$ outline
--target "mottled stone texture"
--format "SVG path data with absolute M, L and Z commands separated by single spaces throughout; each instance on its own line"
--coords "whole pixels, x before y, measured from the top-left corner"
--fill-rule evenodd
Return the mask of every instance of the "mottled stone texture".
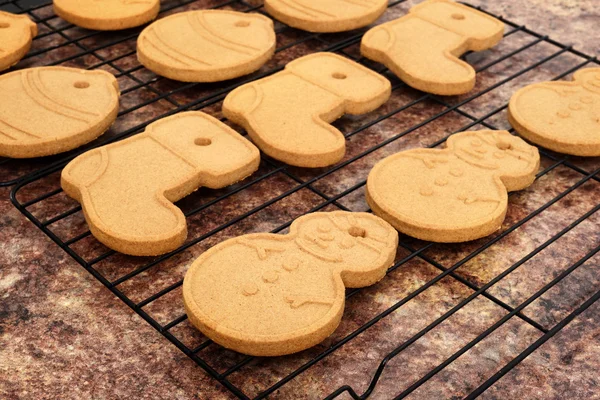
M 205 344 L 196 355 L 251 398 L 309 366 L 271 395 L 279 399 L 319 399 L 348 384 L 359 395 L 373 387 L 372 398 L 388 399 L 411 388 L 410 399 L 459 399 L 471 392 L 594 295 L 600 287 L 600 255 L 595 254 L 529 305 L 476 344 L 472 341 L 596 248 L 600 240 L 600 213 L 594 212 L 600 198 L 600 176 L 589 177 L 600 165 L 599 158 L 584 159 L 543 151 L 539 178 L 530 188 L 510 195 L 507 217 L 500 230 L 489 237 L 464 244 L 432 245 L 402 236 L 395 266 L 381 282 L 368 288 L 350 292 L 340 327 L 324 343 L 297 354 L 278 358 L 249 358 L 211 343 L 184 319 L 167 331 L 189 349 Z M 495 48 L 465 57 L 479 71 L 475 90 L 463 96 L 435 98 L 409 88 L 379 65 L 360 58 L 358 43 L 350 43 L 339 52 L 385 74 L 394 85 L 390 101 L 370 114 L 342 117 L 333 124 L 347 136 L 347 154 L 339 165 L 313 170 L 288 167 L 264 156 L 259 171 L 240 183 L 220 190 L 200 189 L 176 204 L 188 215 L 189 236 L 184 251 L 163 258 L 131 257 L 112 252 L 90 235 L 79 205 L 61 191 L 26 208 L 40 222 L 69 213 L 47 227 L 63 243 L 83 235 L 69 247 L 111 283 L 131 275 L 115 288 L 136 303 L 170 287 L 170 292 L 143 306 L 144 313 L 163 326 L 184 316 L 180 283 L 188 267 L 203 251 L 228 238 L 247 233 L 267 231 L 286 232 L 289 221 L 309 211 L 345 209 L 367 212 L 363 185 L 372 166 L 386 156 L 405 149 L 438 145 L 454 131 L 487 128 L 476 119 L 481 118 L 487 126 L 508 129 L 504 107 L 514 90 L 533 82 L 554 78 L 585 60 L 526 33 L 507 26 L 507 37 Z M 71 399 L 87 398 L 186 399 L 217 399 L 233 397 L 221 385 L 110 292 L 11 205 L 8 189 L 0 189 L 0 398 Z M 122 91 L 120 119 L 105 135 L 86 147 L 61 155 L 33 160 L 0 160 L 0 182 L 5 183 L 67 159 L 94 145 L 140 131 L 149 122 L 182 108 L 200 109 L 221 119 L 221 101 L 230 88 L 279 68 L 299 56 L 326 49 L 363 31 L 316 35 L 275 24 L 279 51 L 261 70 L 247 77 L 216 84 L 185 84 L 162 78 L 140 66 L 135 56 L 135 39 L 141 28 L 115 33 L 97 33 L 74 27 L 53 15 L 51 5 L 34 10 L 33 15 L 43 21 L 31 52 L 16 68 L 56 64 L 87 68 L 104 68 L 118 76 Z M 600 367 L 600 306 L 595 304 L 485 392 L 483 399 L 563 399 L 600 398 L 598 371 Z M 597 0 L 531 0 L 527 2 L 472 0 L 474 4 L 595 56 L 600 50 Z M 261 1 L 162 0 L 162 16 L 186 10 L 213 7 L 238 11 L 261 5 Z M 17 201 L 26 202 L 60 188 L 59 169 L 18 189 Z M 400 17 L 418 0 L 410 0 L 392 6 L 377 23 Z M 419 380 L 466 345 L 464 353 L 424 383 Z M 405 348 L 388 361 L 375 386 L 373 378 L 384 357 L 397 348 Z M 506 275 L 483 294 L 468 301 L 473 292 L 501 275 Z M 439 275 L 450 267 L 454 271 L 441 279 Z M 447 312 L 450 316 L 442 322 L 436 321 Z M 20 0 L 23 7 L 34 1 Z M 351 398 L 345 391 L 339 398 Z

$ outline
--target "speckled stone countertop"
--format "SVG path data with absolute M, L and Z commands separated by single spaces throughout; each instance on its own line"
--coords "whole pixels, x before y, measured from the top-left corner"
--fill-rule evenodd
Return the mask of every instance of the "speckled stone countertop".
M 116 297 L 22 215 L 9 201 L 10 188 L 0 188 L 0 399 L 231 399 L 232 395 Z M 459 269 L 456 278 L 444 278 L 273 394 L 273 398 L 321 398 L 346 383 L 363 394 L 383 356 L 473 293 L 465 283 L 482 286 L 598 203 L 600 183 L 590 180 Z M 481 395 L 486 399 L 600 399 L 600 302 L 595 303 Z M 438 275 L 440 271 L 418 257 L 393 270 L 385 280 L 350 297 L 339 329 L 324 344 L 295 356 L 267 359 L 248 364 L 230 376 L 230 380 L 252 397 L 327 347 Z M 387 366 L 371 398 L 392 398 L 505 315 L 506 310 L 481 295 L 396 357 Z M 520 319 L 515 317 L 412 393 L 410 399 L 452 399 L 466 396 L 544 333 Z M 597 0 L 471 0 L 472 3 L 591 55 L 600 55 L 600 5 Z M 593 214 L 488 292 L 510 306 L 516 306 L 600 243 L 600 214 Z M 548 330 L 600 289 L 600 255 L 596 255 L 522 312 Z M 436 121 L 426 137 L 417 133 L 372 158 L 367 158 L 315 184 L 316 189 L 333 196 L 353 185 L 359 175 L 363 178 L 377 158 L 405 147 L 424 146 L 465 124 L 463 116 L 454 112 Z M 560 165 L 537 180 L 533 187 L 512 197 L 505 226 L 510 226 L 582 178 L 572 170 Z M 268 230 L 318 203 L 312 192 L 302 190 L 248 221 L 241 231 Z M 292 186 L 285 177 L 274 176 L 237 200 L 257 205 Z M 433 246 L 422 255 L 443 267 L 450 266 L 473 250 L 474 243 L 451 247 Z M 181 277 L 191 260 L 213 242 L 209 241 L 177 257 L 160 272 L 160 283 L 166 285 Z M 384 126 L 352 140 L 348 156 L 383 139 Z M 510 91 L 483 98 L 465 110 L 479 116 L 491 104 L 505 103 Z M 211 348 L 204 354 L 223 370 L 240 356 Z M 163 101 L 130 117 L 147 120 L 173 106 Z M 133 298 L 144 298 L 149 285 L 142 276 L 133 285 L 122 288 Z M 353 210 L 365 209 L 362 189 L 340 201 Z M 217 219 L 236 212 L 240 203 L 233 202 L 202 216 Z M 190 236 L 212 228 L 212 219 L 190 221 Z M 529 60 L 527 54 L 493 70 L 496 77 Z M 412 118 L 424 119 L 440 105 L 431 103 L 411 111 Z M 588 172 L 598 167 L 599 159 L 572 161 Z M 131 268 L 134 264 L 124 259 L 122 265 L 114 262 L 102 273 L 115 274 L 114 268 Z M 69 231 L 85 228 L 82 217 L 62 227 Z M 168 309 L 156 309 L 155 314 L 169 321 Z M 56 173 L 42 183 L 57 188 Z M 179 305 L 180 290 L 167 300 Z M 312 172 L 294 171 L 304 179 L 312 177 Z M 409 116 L 392 122 L 411 125 Z M 47 206 L 71 200 L 62 197 L 51 201 Z M 124 118 L 121 129 L 134 123 Z M 481 74 L 479 82 L 494 78 Z M 409 253 L 399 250 L 398 260 Z M 176 100 L 185 101 L 185 91 Z

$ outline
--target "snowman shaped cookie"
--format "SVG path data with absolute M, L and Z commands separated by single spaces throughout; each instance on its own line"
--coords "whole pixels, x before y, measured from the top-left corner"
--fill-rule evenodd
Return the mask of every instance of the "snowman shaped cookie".
M 373 211 L 403 233 L 424 240 L 439 242 L 462 242 L 487 236 L 499 228 L 506 214 L 508 197 L 506 192 L 524 189 L 533 182 L 539 167 L 539 154 L 537 149 L 505 131 L 460 132 L 447 139 L 447 149 L 414 149 L 401 152 L 381 160 L 370 172 L 367 183 L 367 200 Z
M 529 85 L 516 92 L 512 97 L 509 104 L 509 120 L 511 124 L 522 136 L 531 141 L 552 150 L 563 153 L 581 156 L 600 156 L 600 68 L 589 68 L 576 71 L 573 82 L 545 82 Z
M 190 321 L 207 336 L 223 346 L 249 355 L 272 356 L 294 353 L 318 344 L 333 332 L 341 320 L 345 299 L 345 287 L 355 288 L 371 285 L 382 279 L 395 257 L 399 235 L 389 224 L 372 214 L 337 211 L 336 212 L 307 214 L 293 222 L 287 235 L 264 233 L 245 235 L 222 242 L 201 255 L 188 270 L 183 285 L 184 304 Z

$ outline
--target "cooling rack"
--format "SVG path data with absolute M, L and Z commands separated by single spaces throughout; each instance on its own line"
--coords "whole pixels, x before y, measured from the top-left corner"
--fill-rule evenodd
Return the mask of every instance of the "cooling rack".
M 138 64 L 135 55 L 135 40 L 141 28 L 109 34 L 79 29 L 55 17 L 48 2 L 19 0 L 0 3 L 1 10 L 28 14 L 41 28 L 31 51 L 17 67 L 60 65 L 105 69 L 117 75 L 122 91 L 120 118 L 106 135 L 73 152 L 31 161 L 0 160 L 0 185 L 14 185 L 10 200 L 34 224 L 141 317 L 238 398 L 294 397 L 355 398 L 448 397 L 441 384 L 452 380 L 454 397 L 474 398 L 480 395 L 600 298 L 598 266 L 600 187 L 599 182 L 600 160 L 569 157 L 540 149 L 542 166 L 535 183 L 526 190 L 510 194 L 508 215 L 500 231 L 489 237 L 468 243 L 447 245 L 422 242 L 401 235 L 398 254 L 385 279 L 370 288 L 347 290 L 346 308 L 340 328 L 322 344 L 295 355 L 273 358 L 248 357 L 221 348 L 190 326 L 181 303 L 181 281 L 189 264 L 208 248 L 228 238 L 257 231 L 285 232 L 294 219 L 307 212 L 336 210 L 369 211 L 364 199 L 365 176 L 377 161 L 400 150 L 417 147 L 440 147 L 452 133 L 474 129 L 510 129 L 506 121 L 507 102 L 514 90 L 535 81 L 568 79 L 579 68 L 600 65 L 598 60 L 517 23 L 492 15 L 505 23 L 505 38 L 493 49 L 464 56 L 479 72 L 476 89 L 463 96 L 441 97 L 412 90 L 392 75 L 387 69 L 360 56 L 359 42 L 366 29 L 336 34 L 312 34 L 276 23 L 278 50 L 272 61 L 252 75 L 218 84 L 186 84 L 160 78 Z M 381 108 L 365 115 L 344 117 L 334 123 L 347 137 L 347 154 L 343 161 L 331 167 L 309 170 L 287 166 L 263 155 L 259 170 L 245 181 L 221 190 L 201 189 L 177 203 L 187 217 L 189 236 L 184 246 L 160 257 L 128 257 L 105 248 L 89 233 L 80 206 L 60 190 L 60 171 L 70 159 L 88 149 L 136 134 L 151 122 L 183 110 L 201 110 L 222 119 L 221 102 L 227 93 L 241 84 L 272 74 L 294 58 L 317 51 L 332 51 L 352 59 L 386 76 L 393 84 L 392 98 Z M 162 1 L 161 15 L 193 9 L 215 8 L 264 13 L 260 0 L 198 1 Z M 392 1 L 379 23 L 404 15 L 414 1 Z M 575 295 L 567 289 L 576 280 L 579 290 Z

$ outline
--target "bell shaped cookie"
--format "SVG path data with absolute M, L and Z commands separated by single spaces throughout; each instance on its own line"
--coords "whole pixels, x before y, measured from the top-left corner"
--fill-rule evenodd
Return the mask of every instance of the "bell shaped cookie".
M 64 67 L 41 67 L 15 71 L 0 76 L 0 156 L 16 158 L 28 158 L 55 154 L 76 148 L 98 137 L 110 127 L 117 117 L 119 102 L 119 89 L 117 81 L 113 75 L 105 71 L 99 70 L 90 71 Z
M 395 258 L 399 235 L 389 224 L 372 214 L 336 211 L 327 213 L 313 213 L 302 216 L 292 223 L 289 234 L 281 235 L 267 233 L 249 234 L 227 240 L 206 251 L 190 266 L 183 283 L 183 300 L 190 322 L 209 338 L 227 348 L 246 354 L 260 356 L 277 356 L 300 351 L 320 343 L 336 329 L 342 317 L 345 301 L 345 287 L 356 288 L 371 285 L 382 279 Z
M 575 74 L 573 82 L 545 82 L 533 84 L 525 87 L 516 92 L 510 100 L 508 117 L 511 124 L 519 134 L 532 142 L 557 152 L 580 156 L 600 156 L 600 68 L 579 69 Z
M 443 95 L 457 95 L 469 92 L 475 85 L 475 69 L 457 57 L 470 50 L 479 51 L 487 49 L 498 43 L 503 38 L 504 24 L 500 21 L 475 9 L 447 0 L 428 0 L 411 8 L 409 14 L 400 18 L 372 28 L 363 37 L 361 44 L 361 55 L 383 64 L 410 86 L 425 92 Z
M 290 26 L 310 32 L 338 32 L 352 30 L 369 25 L 385 12 L 389 0 L 265 0 L 264 5 L 267 12 L 276 19 Z
M 241 180 L 257 170 L 259 162 L 259 152 L 251 143 L 220 121 L 202 112 L 185 112 L 159 120 L 149 125 L 144 132 L 124 140 L 97 148 L 84 153 L 73 160 L 64 168 L 61 178 L 62 187 L 68 195 L 80 202 L 91 232 L 100 242 L 117 251 L 132 255 L 159 255 L 172 250 L 183 244 L 187 236 L 185 216 L 173 203 L 203 186 L 210 188 L 221 188 Z
M 537 149 L 505 131 L 476 131 L 458 133 L 447 139 L 447 149 L 414 149 L 401 152 L 388 157 L 377 163 L 370 173 L 367 182 L 367 201 L 374 213 L 386 220 L 402 233 L 424 240 L 438 242 L 461 242 L 477 239 L 488 235 L 499 229 L 507 211 L 508 192 L 524 189 L 532 183 L 539 168 L 539 154 Z
M 332 53 L 315 53 L 295 60 L 287 64 L 284 70 L 265 78 L 240 86 L 228 94 L 223 103 L 223 113 L 230 120 L 244 127 L 250 136 L 260 149 L 270 156 L 291 165 L 303 167 L 322 167 L 334 164 L 343 158 L 345 151 L 345 139 L 342 133 L 330 124 L 345 113 L 360 114 L 369 112 L 379 107 L 389 98 L 391 91 L 390 82 L 379 74 L 348 59 Z
M 6 12 L 0 11 L 0 71 L 4 70 L 16 64 L 29 51 L 33 39 L 37 34 L 37 26 L 25 15 L 19 15 Z
M 272 20 L 257 13 L 245 13 L 222 10 L 200 10 L 174 14 L 159 20 L 146 27 L 138 38 L 137 55 L 140 63 L 156 73 L 171 79 L 188 82 L 212 82 L 235 78 L 257 70 L 274 55 L 276 41 Z
M 82 28 L 106 31 L 121 30 L 136 27 L 152 21 L 158 15 L 160 7 L 160 0 L 53 0 L 54 11 L 60 17 L 69 22 Z

